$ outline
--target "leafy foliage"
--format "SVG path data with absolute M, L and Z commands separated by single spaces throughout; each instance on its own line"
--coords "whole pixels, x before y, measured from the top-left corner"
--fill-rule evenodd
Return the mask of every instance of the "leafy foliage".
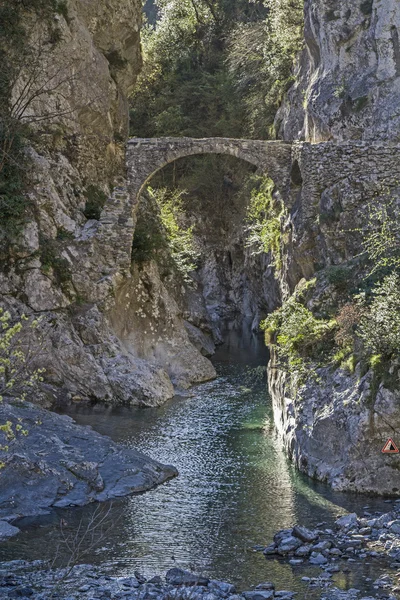
M 227 33 L 233 26 L 235 18 L 246 19 L 264 11 L 261 3 L 250 4 L 244 0 L 174 0 L 170 1 L 158 0 L 157 4 L 159 17 L 155 28 L 149 26 L 143 30 L 144 66 L 132 99 L 131 121 L 133 134 L 145 137 L 183 135 L 198 137 L 203 136 L 239 136 L 242 131 L 243 113 L 239 99 L 234 95 L 234 84 L 225 63 L 225 40 Z
M 400 275 L 396 273 L 392 274 L 384 278 L 383 282 L 374 287 L 372 300 L 366 305 L 366 299 L 361 296 L 361 302 L 365 309 L 365 313 L 360 322 L 357 333 L 362 340 L 371 355 L 381 355 L 388 359 L 394 355 L 398 356 L 400 347 Z
M 143 137 L 169 135 L 250 137 L 266 138 L 283 94 L 292 80 L 293 61 L 302 44 L 303 18 L 303 0 L 256 0 L 252 2 L 245 0 L 157 0 L 158 19 L 155 27 L 148 25 L 143 34 L 144 67 L 132 100 L 131 122 L 133 134 Z
M 276 345 L 279 358 L 284 361 L 292 374 L 296 374 L 302 377 L 306 375 L 313 360 L 323 361 L 324 357 L 329 357 L 333 344 L 333 335 L 337 325 L 336 321 L 317 318 L 312 313 L 304 304 L 301 297 L 302 291 L 290 297 L 287 301 L 283 303 L 282 307 L 267 317 L 261 324 L 261 328 L 265 331 L 267 343 Z
M 6 397 L 23 401 L 33 392 L 39 383 L 43 381 L 43 375 L 45 369 L 36 369 L 33 364 L 37 356 L 40 345 L 32 346 L 31 335 L 33 331 L 38 329 L 41 321 L 37 319 L 30 319 L 23 314 L 19 320 L 13 321 L 9 312 L 0 307 L 0 403 Z M 10 445 L 19 435 L 28 436 L 28 431 L 20 421 L 17 422 L 8 421 L 0 425 L 0 431 L 6 443 L 0 443 L 0 451 L 7 451 Z M 0 470 L 5 464 L 0 462 Z M 36 333 L 36 338 L 40 337 Z
M 400 270 L 400 233 L 399 208 L 396 202 L 392 197 L 389 190 L 384 193 L 375 201 L 368 204 L 366 208 L 367 217 L 367 221 L 364 228 L 357 231 L 362 233 L 362 242 L 363 250 L 372 266 L 368 276 L 381 272 L 396 270 Z
M 190 273 L 196 268 L 199 255 L 195 247 L 193 236 L 194 225 L 187 226 L 185 222 L 185 216 L 183 204 L 184 191 L 176 189 L 172 190 L 165 188 L 154 189 L 148 186 L 146 193 L 149 199 L 156 208 L 156 215 L 153 207 L 150 215 L 139 215 L 133 241 L 132 258 L 134 262 L 143 262 L 155 259 L 160 262 L 170 261 L 171 265 L 181 276 L 188 285 L 193 283 Z
M 196 263 L 199 257 L 199 253 L 195 249 L 193 238 L 193 225 L 188 227 L 183 224 L 184 214 L 182 209 L 184 192 L 180 191 L 171 191 L 164 188 L 156 190 L 148 187 L 148 192 L 152 198 L 156 201 L 160 211 L 160 218 L 163 226 L 170 255 L 177 270 L 181 275 L 186 283 L 192 284 L 193 280 L 190 276 L 190 272 L 196 268 Z
M 61 250 L 60 237 L 56 240 L 40 235 L 40 256 L 43 272 L 48 273 L 52 271 L 56 281 L 60 284 L 64 284 L 70 281 L 72 276 L 69 261 L 61 256 L 60 255 Z M 63 239 L 65 239 L 64 234 L 62 234 Z
M 246 246 L 252 248 L 254 254 L 267 253 L 271 252 L 273 258 L 272 263 L 278 270 L 281 266 L 281 219 L 284 212 L 284 207 L 282 202 L 274 194 L 274 183 L 270 178 L 253 175 L 250 181 L 252 185 L 257 186 L 251 189 L 250 196 L 250 203 L 247 212 L 247 222 L 246 233 L 247 237 Z
M 32 365 L 36 352 L 32 352 L 29 332 L 38 328 L 40 322 L 36 319 L 30 319 L 24 315 L 14 323 L 9 312 L 0 307 L 0 402 L 5 395 L 25 399 L 28 391 L 32 391 L 36 384 L 42 380 L 43 369 L 34 369 Z
M 100 220 L 101 212 L 107 199 L 107 194 L 101 189 L 94 185 L 89 185 L 86 190 L 86 195 L 85 193 L 87 199 L 85 205 L 84 214 L 87 219 L 91 219 Z
M 268 11 L 267 19 L 252 23 L 240 23 L 231 34 L 227 62 L 237 90 L 245 106 L 246 122 L 250 135 L 269 137 L 274 135 L 273 126 L 276 113 L 285 93 L 293 81 L 293 63 L 303 44 L 303 12 L 304 0 L 264 0 Z

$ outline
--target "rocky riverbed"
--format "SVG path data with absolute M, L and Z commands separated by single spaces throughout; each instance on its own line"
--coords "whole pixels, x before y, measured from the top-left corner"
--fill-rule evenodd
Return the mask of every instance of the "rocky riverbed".
M 292 528 L 282 530 L 276 533 L 272 543 L 264 548 L 255 548 L 262 551 L 267 559 L 277 557 L 288 561 L 293 567 L 305 564 L 316 565 L 322 570 L 320 576 L 314 578 L 302 577 L 312 587 L 332 587 L 331 580 L 335 573 L 348 572 L 350 563 L 360 563 L 370 560 L 380 560 L 389 572 L 384 574 L 371 583 L 379 598 L 400 598 L 400 500 L 393 502 L 393 508 L 390 512 L 370 514 L 367 509 L 362 517 L 358 517 L 356 513 L 347 514 L 336 520 L 334 529 L 321 527 L 313 530 L 297 525 Z M 349 590 L 345 593 L 330 588 L 325 598 L 346 598 L 359 597 L 359 590 Z
M 304 563 L 318 566 L 321 571 L 317 577 L 303 577 L 313 595 L 323 600 L 397 600 L 400 596 L 400 501 L 397 501 L 390 512 L 371 514 L 366 513 L 360 518 L 354 513 L 337 518 L 334 529 L 318 528 L 314 530 L 299 525 L 275 533 L 273 544 L 255 549 L 263 552 L 267 559 L 276 558 L 287 561 L 294 567 Z M 164 577 L 156 576 L 148 580 L 137 571 L 130 576 L 120 577 L 112 576 L 112 567 L 104 568 L 88 565 L 79 565 L 57 569 L 41 560 L 32 562 L 17 560 L 0 564 L 0 598 L 30 598 L 38 600 L 49 600 L 54 598 L 66 600 L 103 600 L 107 599 L 124 600 L 291 600 L 299 596 L 291 590 L 277 590 L 273 582 L 261 582 L 249 590 L 238 592 L 231 583 L 209 579 L 203 574 L 198 574 L 177 568 L 170 569 Z M 348 563 L 362 563 L 367 560 L 380 560 L 382 567 L 382 576 L 370 582 L 371 594 L 364 597 L 359 589 L 351 588 L 345 591 L 337 588 L 333 582 L 334 573 L 348 572 Z

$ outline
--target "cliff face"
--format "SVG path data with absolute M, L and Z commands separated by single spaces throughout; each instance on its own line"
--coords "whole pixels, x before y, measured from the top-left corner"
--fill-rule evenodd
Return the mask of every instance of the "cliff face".
M 46 369 L 46 387 L 49 400 L 65 395 L 126 403 L 152 405 L 161 403 L 173 395 L 174 389 L 162 359 L 154 361 L 127 346 L 124 332 L 129 326 L 120 316 L 117 325 L 111 314 L 122 293 L 137 296 L 129 273 L 109 275 L 114 266 L 103 245 L 101 233 L 108 225 L 99 221 L 104 202 L 118 203 L 126 200 L 125 173 L 125 143 L 128 133 L 128 95 L 133 87 L 141 67 L 140 33 L 142 6 L 140 0 L 67 0 L 66 9 L 53 16 L 58 41 L 48 50 L 47 38 L 49 31 L 45 23 L 29 21 L 27 27 L 34 48 L 32 62 L 23 69 L 13 91 L 13 100 L 21 96 L 34 67 L 36 89 L 46 89 L 30 102 L 25 115 L 33 124 L 34 137 L 27 147 L 30 209 L 24 230 L 3 261 L 0 273 L 0 303 L 14 313 L 40 313 L 48 333 L 39 361 Z M 191 380 L 190 372 L 197 360 L 206 379 L 215 375 L 211 365 L 184 335 L 191 358 L 180 377 L 188 384 Z M 177 310 L 174 316 L 180 333 L 171 340 L 178 347 L 185 328 L 181 312 Z M 161 285 L 154 273 L 156 292 L 162 294 Z M 202 380 L 200 367 L 193 381 Z
M 304 181 L 297 200 L 284 225 L 284 266 L 281 272 L 281 288 L 286 299 L 297 290 L 302 279 L 309 280 L 316 276 L 316 287 L 305 304 L 315 315 L 337 315 L 340 308 L 349 301 L 347 291 L 361 283 L 365 267 L 357 260 L 368 219 L 368 203 L 375 202 L 377 206 L 397 205 L 399 164 L 397 145 L 400 131 L 398 109 L 400 89 L 399 52 L 400 8 L 398 2 L 372 0 L 357 2 L 353 0 L 319 1 L 305 0 L 305 47 L 298 63 L 295 82 L 277 115 L 278 132 L 285 139 L 302 139 L 312 142 L 330 140 L 343 146 L 332 145 L 333 152 L 349 153 L 342 166 L 329 165 L 328 154 L 324 168 L 318 164 L 318 156 L 306 166 L 307 179 L 316 183 L 311 187 Z M 358 364 L 354 372 L 336 366 L 324 367 L 314 363 L 315 373 L 296 385 L 275 354 L 269 366 L 269 382 L 274 406 L 275 420 L 288 453 L 300 470 L 315 478 L 329 482 L 335 489 L 399 495 L 399 457 L 382 455 L 381 450 L 389 437 L 398 439 L 400 430 L 399 398 L 400 382 L 397 363 L 384 365 L 389 378 L 378 382 L 373 369 Z M 345 146 L 353 140 L 361 141 L 358 147 Z M 331 176 L 323 175 L 325 168 L 332 169 Z M 342 280 L 334 278 L 340 269 Z
M 357 139 L 399 141 L 400 121 L 398 110 L 400 98 L 400 44 L 399 39 L 400 17 L 400 6 L 396 0 L 323 0 L 319 1 L 305 0 L 305 48 L 300 58 L 295 83 L 278 115 L 278 124 L 281 136 L 287 139 L 304 139 L 309 141 Z

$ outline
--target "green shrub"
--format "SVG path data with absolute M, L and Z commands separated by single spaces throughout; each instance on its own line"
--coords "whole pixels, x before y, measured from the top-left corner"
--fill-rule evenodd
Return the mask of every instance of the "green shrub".
M 325 271 L 326 277 L 328 282 L 336 287 L 339 291 L 348 291 L 350 286 L 352 283 L 352 269 L 347 266 L 341 265 L 335 265 L 328 267 Z
M 49 273 L 51 269 L 58 284 L 63 284 L 69 282 L 72 276 L 69 262 L 64 258 L 60 256 L 61 248 L 60 244 L 56 240 L 40 235 L 40 246 L 39 250 L 43 273 Z
M 321 364 L 330 353 L 333 347 L 333 335 L 337 325 L 335 320 L 317 319 L 309 309 L 299 302 L 295 294 L 285 302 L 282 307 L 267 317 L 261 324 L 261 328 L 267 332 L 267 337 L 275 342 L 279 358 L 285 361 L 290 371 L 305 375 L 312 361 L 316 361 Z
M 353 101 L 353 107 L 355 112 L 360 112 L 368 105 L 369 101 L 369 97 L 367 96 L 363 96 L 359 98 L 358 98 Z
M 370 15 L 372 14 L 373 4 L 373 0 L 366 0 L 361 3 L 360 8 L 361 12 L 365 15 Z
M 245 232 L 246 236 L 245 246 L 252 249 L 253 254 L 267 253 L 271 252 L 272 256 L 272 264 L 278 270 L 281 266 L 281 220 L 284 213 L 284 207 L 282 202 L 273 196 L 274 186 L 274 182 L 270 179 L 266 177 L 253 176 L 250 181 L 257 186 L 251 190 L 250 204 L 247 211 Z
M 138 220 L 135 230 L 132 247 L 132 261 L 140 263 L 149 261 L 157 258 L 157 254 L 159 250 L 168 248 L 165 237 L 160 229 L 154 221 L 155 220 L 147 221 Z
M 86 189 L 85 195 L 87 199 L 84 211 L 83 211 L 86 218 L 89 219 L 99 220 L 101 215 L 102 210 L 108 197 L 106 193 L 96 186 L 91 184 Z
M 387 359 L 399 354 L 400 344 L 400 275 L 394 273 L 384 278 L 383 282 L 376 285 L 372 292 L 372 300 L 368 301 L 361 297 L 361 302 L 365 308 L 365 315 L 361 320 L 357 333 L 362 340 L 365 347 L 371 355 L 380 355 Z
M 184 224 L 185 218 L 183 207 L 183 197 L 186 192 L 181 190 L 176 190 L 172 191 L 165 188 L 156 190 L 149 187 L 147 189 L 150 196 L 156 203 L 159 209 L 160 219 L 162 224 L 169 253 L 174 266 L 183 278 L 186 283 L 194 283 L 189 273 L 195 270 L 199 258 L 199 254 L 195 247 L 193 235 L 194 226 L 187 226 Z
M 363 253 L 371 266 L 368 277 L 374 276 L 377 272 L 385 273 L 400 270 L 400 229 L 399 208 L 396 200 L 393 196 L 393 190 L 383 188 L 377 194 L 376 200 L 370 202 L 365 208 L 365 223 L 362 228 L 356 230 L 362 237 L 362 243 Z
M 32 390 L 37 382 L 42 381 L 41 375 L 45 371 L 42 369 L 35 369 L 32 365 L 34 356 L 31 354 L 32 346 L 27 340 L 30 336 L 30 330 L 34 330 L 38 328 L 40 320 L 34 319 L 30 319 L 23 314 L 20 319 L 13 321 L 9 312 L 0 307 L 0 403 L 5 395 L 17 397 L 21 399 L 25 399 L 27 391 Z M 33 349 L 37 352 L 38 348 Z
M 335 9 L 330 9 L 330 10 L 326 12 L 325 17 L 326 21 L 328 22 L 340 19 L 338 11 L 334 10 Z
M 55 12 L 60 15 L 64 17 L 67 22 L 69 22 L 69 17 L 67 1 L 65 0 L 57 0 L 55 6 Z
M 56 239 L 59 241 L 63 241 L 72 240 L 74 239 L 74 234 L 71 232 L 62 227 L 57 229 L 57 235 Z

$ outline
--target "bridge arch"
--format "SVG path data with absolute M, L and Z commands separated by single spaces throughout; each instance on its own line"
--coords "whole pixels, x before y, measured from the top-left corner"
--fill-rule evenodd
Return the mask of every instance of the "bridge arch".
M 283 198 L 288 198 L 291 185 L 293 143 L 289 142 L 235 139 L 227 138 L 207 138 L 203 139 L 183 137 L 181 138 L 158 138 L 152 139 L 134 138 L 128 141 L 126 150 L 127 186 L 122 183 L 114 189 L 112 196 L 107 200 L 101 215 L 100 222 L 96 231 L 97 252 L 103 256 L 104 267 L 102 271 L 113 280 L 118 280 L 120 275 L 129 273 L 131 262 L 131 251 L 140 196 L 146 184 L 157 171 L 178 159 L 194 155 L 209 154 L 222 154 L 234 156 L 256 166 L 259 172 L 267 174 L 275 183 Z M 104 276 L 99 281 L 99 286 L 103 286 Z
M 153 175 L 167 165 L 181 158 L 204 154 L 223 154 L 233 156 L 243 160 L 257 167 L 259 171 L 267 173 L 274 181 L 282 193 L 286 191 L 290 183 L 290 179 L 292 155 L 292 143 L 277 141 L 248 140 L 225 138 L 206 138 L 202 139 L 182 137 L 184 138 L 155 138 L 151 139 L 133 138 L 127 143 L 127 165 L 129 188 L 133 203 L 137 203 L 144 188 Z

